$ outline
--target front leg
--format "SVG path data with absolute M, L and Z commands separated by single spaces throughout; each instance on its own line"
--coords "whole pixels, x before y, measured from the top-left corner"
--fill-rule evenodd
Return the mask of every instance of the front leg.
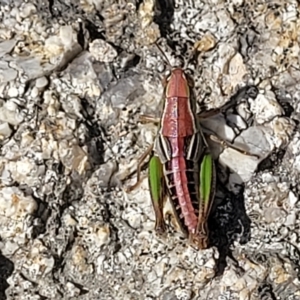
M 153 149 L 153 145 L 152 145 L 147 148 L 147 149 L 141 156 L 138 160 L 137 171 L 137 180 L 135 184 L 126 188 L 126 192 L 130 192 L 136 188 L 139 184 L 141 181 L 141 169 L 146 158 L 151 152 Z M 139 117 L 139 121 L 142 122 L 151 122 L 157 124 L 160 122 L 160 119 L 152 115 L 140 115 Z
M 144 114 L 145 115 L 140 115 L 139 117 L 139 121 L 142 122 L 148 123 L 148 122 L 156 124 L 159 124 L 160 122 L 160 118 L 158 118 L 152 115 L 148 115 Z
M 147 148 L 147 149 L 141 156 L 138 161 L 137 170 L 137 178 L 136 183 L 131 186 L 130 186 L 126 188 L 126 192 L 131 192 L 133 190 L 140 184 L 141 180 L 141 171 L 143 164 L 147 157 L 151 152 L 153 149 L 153 144 Z

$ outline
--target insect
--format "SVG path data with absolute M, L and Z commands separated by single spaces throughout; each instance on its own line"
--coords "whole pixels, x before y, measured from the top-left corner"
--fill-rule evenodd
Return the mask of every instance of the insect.
M 136 184 L 126 189 L 129 191 L 135 188 L 140 181 L 141 167 L 146 158 L 150 155 L 148 170 L 149 187 L 156 220 L 155 229 L 157 233 L 162 234 L 166 231 L 166 225 L 163 213 L 164 206 L 168 197 L 170 198 L 174 216 L 182 232 L 187 235 L 190 245 L 197 249 L 207 249 L 209 242 L 209 233 L 207 223 L 214 197 L 216 186 L 216 173 L 215 164 L 209 150 L 208 144 L 202 131 L 198 115 L 196 113 L 196 100 L 193 93 L 192 83 L 187 76 L 182 68 L 173 68 L 171 75 L 167 78 L 163 96 L 163 110 L 159 120 L 145 115 L 142 119 L 159 123 L 159 130 L 154 142 L 139 159 Z M 221 141 L 214 137 L 214 141 L 227 145 L 225 141 Z
M 193 96 L 191 84 L 182 68 L 174 68 L 167 80 L 164 92 L 164 106 L 160 121 L 160 128 L 154 143 L 144 154 L 140 159 L 137 177 L 139 183 L 140 173 L 140 166 L 149 154 L 151 153 L 148 172 L 150 192 L 156 218 L 155 230 L 162 235 L 166 230 L 166 226 L 163 214 L 163 208 L 167 197 L 170 197 L 173 209 L 174 215 L 183 232 L 188 234 L 189 243 L 198 249 L 205 249 L 208 245 L 208 234 L 207 221 L 214 196 L 216 177 L 214 162 L 209 152 L 207 143 L 201 130 L 200 124 L 196 112 L 196 102 Z M 131 191 L 136 185 L 130 188 Z

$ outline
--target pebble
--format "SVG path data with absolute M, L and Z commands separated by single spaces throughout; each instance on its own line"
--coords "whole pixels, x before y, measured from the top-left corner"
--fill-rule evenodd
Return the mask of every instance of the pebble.
M 48 84 L 48 79 L 45 77 L 40 77 L 39 79 L 38 77 L 35 84 L 37 89 L 39 90 L 43 90 Z
M 1 124 L 0 125 L 0 140 L 3 140 L 7 138 L 11 135 L 12 131 L 8 123 L 6 122 Z

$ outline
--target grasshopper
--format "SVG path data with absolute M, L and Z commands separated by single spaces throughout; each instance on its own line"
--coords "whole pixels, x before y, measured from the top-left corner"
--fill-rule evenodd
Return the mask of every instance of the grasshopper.
M 189 243 L 197 249 L 204 249 L 208 247 L 208 240 L 209 236 L 207 222 L 215 193 L 216 177 L 215 165 L 204 137 L 196 111 L 196 101 L 192 92 L 192 86 L 182 68 L 175 68 L 167 79 L 164 91 L 164 102 L 163 111 L 160 120 L 160 127 L 154 143 L 140 158 L 137 173 L 137 183 L 128 189 L 133 190 L 140 180 L 141 166 L 146 157 L 151 153 L 148 171 L 149 185 L 151 197 L 156 219 L 155 229 L 157 233 L 162 234 L 167 230 L 163 214 L 163 209 L 166 199 L 170 197 L 174 215 L 183 233 L 187 234 Z
M 150 192 L 156 220 L 155 231 L 159 234 L 165 233 L 166 227 L 163 210 L 167 197 L 170 198 L 174 216 L 182 232 L 188 236 L 189 244 L 197 249 L 206 249 L 209 244 L 208 219 L 215 195 L 216 185 L 216 170 L 214 161 L 210 152 L 209 147 L 200 125 L 200 118 L 206 118 L 219 113 L 233 103 L 226 104 L 222 108 L 196 113 L 196 100 L 193 93 L 193 85 L 182 68 L 177 67 L 172 70 L 170 75 L 166 80 L 163 96 L 163 109 L 160 119 L 144 115 L 139 118 L 145 121 L 151 121 L 159 124 L 159 130 L 154 142 L 139 159 L 137 171 L 137 182 L 126 190 L 131 191 L 140 183 L 141 167 L 149 154 L 150 156 L 148 175 Z M 209 138 L 213 141 L 219 143 L 224 147 L 230 147 L 246 155 L 259 157 L 218 138 L 211 134 Z M 158 45 L 157 46 L 163 56 L 168 60 Z

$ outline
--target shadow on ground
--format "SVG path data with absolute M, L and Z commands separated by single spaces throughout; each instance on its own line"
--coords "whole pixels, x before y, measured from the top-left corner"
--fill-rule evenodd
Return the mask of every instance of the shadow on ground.
M 14 270 L 14 266 L 12 261 L 11 261 L 1 254 L 0 255 L 0 299 L 6 299 L 5 292 L 5 291 L 9 286 L 9 284 L 7 282 L 7 278 L 10 277 Z

